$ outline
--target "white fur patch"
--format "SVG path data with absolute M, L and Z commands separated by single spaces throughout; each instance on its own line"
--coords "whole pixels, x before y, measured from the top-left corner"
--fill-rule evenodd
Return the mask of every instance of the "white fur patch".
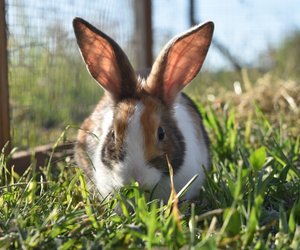
M 104 115 L 105 119 L 104 119 L 101 127 L 102 133 L 101 135 L 97 135 L 97 131 L 93 132 L 100 138 L 99 143 L 95 150 L 96 153 L 93 155 L 92 160 L 95 169 L 94 174 L 94 179 L 95 177 L 97 187 L 103 197 L 125 185 L 131 183 L 131 181 L 137 181 L 142 188 L 151 190 L 157 183 L 161 177 L 161 173 L 156 169 L 146 165 L 144 157 L 144 137 L 140 121 L 141 115 L 144 109 L 144 105 L 140 102 L 136 105 L 134 114 L 129 118 L 127 131 L 124 143 L 125 157 L 124 161 L 113 166 L 113 170 L 104 165 L 101 159 L 101 151 L 104 145 L 105 139 L 112 124 L 113 116 L 113 112 L 112 108 L 107 110 Z

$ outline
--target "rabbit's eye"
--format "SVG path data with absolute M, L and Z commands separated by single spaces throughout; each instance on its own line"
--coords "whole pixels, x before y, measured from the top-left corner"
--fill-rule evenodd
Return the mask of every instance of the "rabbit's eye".
M 161 127 L 159 127 L 157 131 L 157 137 L 159 141 L 162 141 L 164 139 L 165 135 L 165 130 Z

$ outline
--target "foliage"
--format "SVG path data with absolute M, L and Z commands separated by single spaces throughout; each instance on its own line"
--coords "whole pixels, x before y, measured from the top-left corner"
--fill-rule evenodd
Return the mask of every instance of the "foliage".
M 178 205 L 180 216 L 175 212 L 177 205 L 165 205 L 157 201 L 148 201 L 136 183 L 125 188 L 112 198 L 99 202 L 97 194 L 89 193 L 81 171 L 69 161 L 59 163 L 55 168 L 51 161 L 39 172 L 35 171 L 34 162 L 23 176 L 18 176 L 13 170 L 10 174 L 5 168 L 6 160 L 2 153 L 0 163 L 2 175 L 0 189 L 0 248 L 49 249 L 68 249 L 72 248 L 97 249 L 101 247 L 105 249 L 144 248 L 166 247 L 170 249 L 178 249 L 182 247 L 197 249 L 295 249 L 300 245 L 300 137 L 290 138 L 282 134 L 280 129 L 274 128 L 258 108 L 248 128 L 239 125 L 236 121 L 234 109 L 221 109 L 221 115 L 213 108 L 204 109 L 200 107 L 203 111 L 205 124 L 211 137 L 212 159 L 212 171 L 207 174 L 207 180 L 200 193 L 200 199 L 195 203 L 183 202 Z
M 282 40 L 277 48 L 271 48 L 261 56 L 262 60 L 262 63 L 266 64 L 270 64 L 273 73 L 280 77 L 284 79 L 294 79 L 298 81 L 300 80 L 300 72 L 299 65 L 300 51 L 299 47 L 300 39 L 300 30 L 295 30 L 287 34 L 286 38 Z M 263 68 L 267 65 L 262 65 Z

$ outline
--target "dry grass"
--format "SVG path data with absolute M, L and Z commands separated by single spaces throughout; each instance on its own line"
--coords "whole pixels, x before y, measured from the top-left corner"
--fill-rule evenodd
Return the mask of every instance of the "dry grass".
M 236 81 L 231 84 L 232 87 L 216 86 L 208 88 L 205 92 L 206 98 L 206 104 L 210 104 L 216 110 L 222 112 L 223 108 L 226 107 L 234 108 L 237 120 L 241 125 L 254 118 L 255 110 L 258 108 L 266 116 L 273 126 L 280 127 L 283 131 L 286 130 L 289 136 L 297 137 L 300 132 L 300 83 L 295 80 L 290 79 L 286 80 L 280 78 L 271 73 L 264 74 L 253 81 L 249 79 L 247 70 L 243 70 L 241 76 L 242 81 Z
M 299 114 L 300 108 L 300 84 L 299 84 L 292 80 L 275 79 L 271 74 L 267 73 L 261 77 L 253 84 L 246 80 L 244 85 L 246 90 L 240 93 L 238 89 L 239 89 L 238 84 L 235 84 L 234 91 L 229 92 L 225 95 L 224 99 L 230 102 L 237 107 L 238 114 L 243 118 L 249 111 L 253 109 L 254 104 L 260 107 L 261 110 L 266 114 L 271 116 L 280 113 L 284 113 L 288 112 L 291 116 L 291 118 L 298 118 L 296 114 Z

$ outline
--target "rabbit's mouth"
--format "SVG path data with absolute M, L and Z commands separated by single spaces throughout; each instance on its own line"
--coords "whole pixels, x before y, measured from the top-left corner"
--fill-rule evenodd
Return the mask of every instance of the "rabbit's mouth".
M 161 178 L 162 175 L 160 171 L 154 168 L 149 165 L 145 165 L 147 166 L 133 168 L 131 172 L 131 177 L 134 181 L 138 182 L 141 189 L 151 191 L 153 188 Z
M 164 176 L 168 176 L 170 174 L 169 169 L 169 164 L 172 168 L 173 167 L 171 163 L 169 162 L 167 157 L 165 156 L 167 155 L 161 155 L 151 159 L 148 163 L 148 165 L 159 170 Z

